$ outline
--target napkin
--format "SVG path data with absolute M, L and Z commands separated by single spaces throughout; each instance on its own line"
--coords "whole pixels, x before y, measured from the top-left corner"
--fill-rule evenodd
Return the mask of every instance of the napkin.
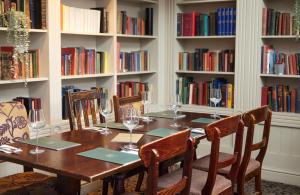
M 191 132 L 199 134 L 205 134 L 205 130 L 202 128 L 193 128 L 191 131 Z

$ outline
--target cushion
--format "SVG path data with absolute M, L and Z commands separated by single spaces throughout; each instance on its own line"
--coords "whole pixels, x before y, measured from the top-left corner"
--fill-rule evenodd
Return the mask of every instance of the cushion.
M 16 141 L 29 138 L 29 130 L 27 124 L 27 113 L 25 108 L 24 105 L 19 102 L 8 102 L 6 103 L 0 103 L 0 145 L 5 144 L 12 143 Z
M 138 114 L 143 114 L 144 112 L 144 107 L 141 101 L 137 102 L 134 102 L 122 105 L 120 105 L 120 110 L 121 110 L 132 107 L 138 111 L 140 113 Z
M 35 187 L 43 185 L 45 186 L 52 187 L 55 185 L 55 177 L 48 176 L 40 173 L 34 172 L 23 172 L 25 173 L 20 173 L 12 175 L 7 176 L 2 178 L 0 178 L 0 193 L 9 192 L 14 192 L 20 190 L 24 191 L 25 189 L 29 190 Z
M 207 172 L 195 169 L 193 169 L 192 172 L 192 179 L 190 193 L 192 195 L 201 195 L 203 187 L 205 186 L 208 174 Z M 164 175 L 158 179 L 158 188 L 161 189 L 165 188 L 169 186 L 173 185 L 181 179 L 182 175 L 182 169 L 179 169 L 169 174 Z M 217 175 L 215 185 L 212 194 L 218 194 L 223 191 L 231 187 L 231 181 L 220 175 Z
M 193 168 L 196 169 L 205 171 L 209 171 L 208 170 L 210 159 L 210 155 L 207 155 L 193 162 Z M 260 162 L 253 159 L 250 159 L 246 172 L 246 175 L 255 170 L 259 168 L 260 166 Z M 225 175 L 228 174 L 231 168 L 231 166 L 229 166 L 219 170 L 218 173 Z M 223 159 L 223 160 L 227 158 L 232 158 L 233 156 L 232 154 L 222 153 L 219 154 L 219 159 Z
M 193 168 L 200 170 L 207 171 L 208 171 L 209 167 L 210 157 L 210 155 L 207 155 L 193 162 Z M 233 157 L 233 155 L 232 154 L 224 153 L 220 152 L 219 155 L 219 162 L 220 160 L 229 159 Z M 218 173 L 225 175 L 229 173 L 231 168 L 231 166 L 230 166 L 223 168 L 218 171 Z

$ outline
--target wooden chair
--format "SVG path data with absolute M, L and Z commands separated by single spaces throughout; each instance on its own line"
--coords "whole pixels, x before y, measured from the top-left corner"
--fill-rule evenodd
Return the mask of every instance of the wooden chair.
M 259 108 L 249 111 L 244 114 L 242 118 L 245 125 L 248 128 L 245 146 L 244 154 L 238 175 L 237 184 L 237 193 L 243 195 L 244 193 L 244 184 L 252 178 L 255 177 L 255 190 L 257 194 L 262 194 L 261 185 L 261 171 L 262 165 L 266 152 L 269 140 L 270 129 L 271 123 L 272 113 L 267 105 Z M 257 143 L 253 143 L 255 125 L 264 121 L 263 135 L 261 141 Z M 255 159 L 251 158 L 252 151 L 259 150 L 258 154 Z
M 161 195 L 182 194 L 189 195 L 190 188 L 192 167 L 194 144 L 193 138 L 190 138 L 190 130 L 185 130 L 167 137 L 160 139 L 150 143 L 144 145 L 140 148 L 139 155 L 143 162 L 145 167 L 148 169 L 147 185 L 145 195 Z M 171 185 L 160 188 L 158 187 L 159 177 L 159 163 L 178 156 L 184 154 L 184 167 L 180 171 L 180 175 L 175 182 Z M 135 194 L 133 193 L 125 193 L 128 194 Z
M 138 96 L 126 97 L 121 98 L 117 96 L 113 96 L 114 107 L 115 115 L 115 121 L 117 122 L 121 122 L 120 118 L 121 118 L 120 114 L 119 112 L 120 108 L 130 105 L 131 105 L 136 109 L 140 111 L 142 115 L 144 112 L 144 108 L 142 102 L 141 104 L 142 98 L 140 93 Z
M 261 167 L 267 148 L 269 136 L 271 121 L 272 114 L 267 105 L 259 108 L 249 111 L 244 114 L 242 118 L 244 125 L 248 128 L 247 133 L 245 145 L 244 153 L 238 174 L 236 178 L 230 177 L 229 173 L 230 169 L 229 168 L 218 170 L 219 174 L 225 175 L 234 182 L 236 182 L 237 186 L 238 194 L 244 194 L 244 184 L 249 180 L 255 176 L 255 186 L 257 192 L 261 194 Z M 261 142 L 254 144 L 253 145 L 254 128 L 256 123 L 257 124 L 264 121 L 264 130 L 262 140 Z M 202 170 L 208 170 L 209 159 L 206 155 L 206 157 L 200 159 L 194 162 L 193 167 L 194 168 Z M 219 159 L 227 159 L 233 156 L 230 154 L 224 153 L 220 153 Z M 258 156 L 254 159 L 251 158 L 251 153 L 255 150 L 260 150 Z
M 14 143 L 12 142 L 18 141 L 29 138 L 29 130 L 27 124 L 27 113 L 25 107 L 21 103 L 17 102 L 8 102 L 6 103 L 0 103 L 0 145 Z M 0 178 L 0 194 L 27 194 L 37 188 L 43 189 L 44 193 L 50 190 L 54 190 L 56 183 L 56 178 L 41 173 L 33 172 L 32 168 L 24 166 L 24 172 L 15 174 Z M 14 123 L 16 125 L 10 125 Z
M 71 92 L 67 92 L 66 97 L 67 101 L 67 109 L 69 120 L 70 129 L 73 130 L 78 129 L 76 130 L 81 130 L 83 129 L 82 124 L 82 112 L 85 126 L 88 127 L 90 126 L 89 117 L 89 109 L 92 117 L 92 122 L 94 125 L 97 124 L 97 120 L 99 120 L 99 122 L 103 122 L 103 118 L 97 109 L 100 105 L 101 97 L 102 94 L 100 89 L 98 88 L 91 90 L 87 91 Z
M 240 153 L 241 149 L 236 151 L 235 152 L 232 157 L 225 160 L 219 160 L 219 154 L 221 138 L 236 133 L 241 133 L 243 129 L 243 125 L 240 121 L 241 117 L 242 116 L 238 115 L 237 116 L 229 117 L 208 125 L 205 129 L 208 141 L 212 142 L 211 148 L 210 161 L 209 165 L 208 172 L 196 169 L 192 169 L 192 179 L 190 191 L 190 194 L 196 195 L 201 194 L 207 195 L 214 194 L 233 194 L 233 186 L 231 181 L 225 177 L 217 174 L 218 170 L 226 167 L 230 166 L 230 174 L 235 175 L 238 173 Z M 180 173 L 176 170 L 175 172 L 162 176 L 158 186 L 161 187 L 172 185 L 175 179 L 179 177 Z

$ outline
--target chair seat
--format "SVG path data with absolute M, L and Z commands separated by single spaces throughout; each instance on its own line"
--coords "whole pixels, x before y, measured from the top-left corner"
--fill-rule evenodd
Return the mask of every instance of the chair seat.
M 38 186 L 43 187 L 50 187 L 50 188 L 55 186 L 56 178 L 43 174 L 35 172 L 22 172 L 24 173 L 19 173 L 1 178 L 0 179 L 0 194 L 3 193 L 11 193 L 16 192 L 20 190 L 23 192 L 31 189 Z
M 209 167 L 210 159 L 210 155 L 207 155 L 193 162 L 193 168 L 196 169 L 206 171 L 208 171 Z M 224 153 L 220 152 L 219 155 L 219 161 L 222 160 L 229 159 L 233 157 L 233 155 L 231 154 Z M 230 172 L 231 166 L 228 166 L 222 169 L 218 170 L 218 173 L 225 175 L 229 173 Z
M 204 171 L 196 169 L 192 169 L 192 178 L 190 191 L 190 195 L 200 195 L 202 194 L 202 190 L 206 183 L 208 173 Z M 158 179 L 158 189 L 160 189 L 165 188 L 174 184 L 179 181 L 182 176 L 182 169 L 179 169 L 169 174 L 164 175 Z M 217 174 L 215 183 L 212 194 L 218 194 L 231 187 L 231 181 L 220 175 L 218 175 Z
M 207 155 L 193 162 L 193 168 L 196 169 L 206 171 L 208 171 L 210 159 L 210 155 Z M 253 159 L 250 159 L 246 172 L 246 175 L 252 172 L 260 167 L 260 162 Z M 219 153 L 219 160 L 224 160 L 232 158 L 233 156 L 232 154 L 224 153 Z M 222 169 L 218 170 L 218 173 L 224 175 L 228 174 L 231 168 L 231 166 L 229 166 Z

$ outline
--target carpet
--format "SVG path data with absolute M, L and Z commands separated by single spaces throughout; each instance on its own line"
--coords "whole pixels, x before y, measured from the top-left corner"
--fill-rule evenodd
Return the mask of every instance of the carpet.
M 262 183 L 263 195 L 300 195 L 300 187 L 296 186 L 289 185 L 281 183 L 266 181 L 263 180 Z M 137 177 L 133 176 L 135 177 L 130 178 L 125 181 L 125 186 L 126 192 L 130 192 L 134 191 L 137 180 Z M 254 191 L 255 190 L 254 183 L 254 179 L 250 181 L 245 185 L 245 194 L 247 195 L 251 195 L 255 194 Z M 98 192 L 92 192 L 87 195 L 101 195 L 101 186 Z M 142 191 L 144 190 L 146 185 L 145 182 L 145 178 L 142 187 Z M 109 194 L 111 195 L 112 191 L 111 186 L 109 189 Z

